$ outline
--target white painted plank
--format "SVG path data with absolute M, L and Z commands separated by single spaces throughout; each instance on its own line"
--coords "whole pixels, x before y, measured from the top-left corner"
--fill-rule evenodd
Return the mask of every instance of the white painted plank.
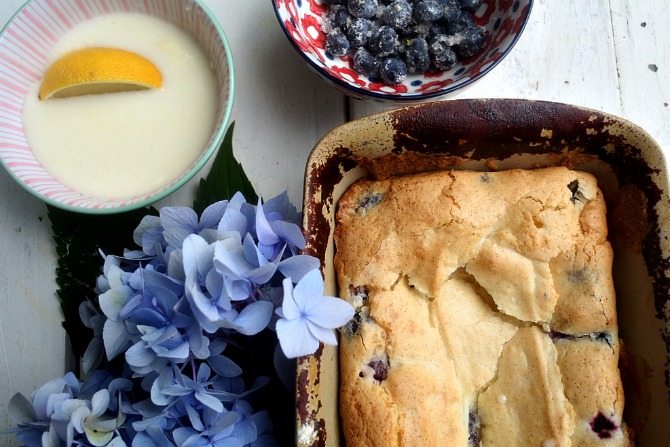
M 0 431 L 14 424 L 7 418 L 6 407 L 11 396 L 18 391 L 28 396 L 34 388 L 57 376 L 62 375 L 66 367 L 66 355 L 69 351 L 64 330 L 61 325 L 61 313 L 56 296 L 55 267 L 56 258 L 50 234 L 50 225 L 44 204 L 22 189 L 3 170 L 0 174 L 0 384 Z M 0 27 L 4 24 L 22 4 L 24 0 L 3 0 L 0 4 Z M 0 446 L 21 445 L 10 436 L 0 434 Z
M 461 92 L 451 95 L 447 99 L 480 98 L 516 98 L 549 100 L 585 106 L 617 114 L 621 111 L 618 93 L 618 85 L 608 0 L 586 1 L 575 0 L 563 1 L 536 0 L 523 35 L 512 50 L 500 64 L 484 77 Z M 385 109 L 379 105 L 352 101 L 352 117 L 359 117 Z
M 663 0 L 645 1 L 611 0 L 612 16 L 612 23 L 615 39 L 615 48 L 618 62 L 617 67 L 620 80 L 622 115 L 645 129 L 665 150 L 666 154 L 670 155 L 670 25 L 670 2 Z
M 299 58 L 283 35 L 269 1 L 225 2 L 218 0 L 204 0 L 220 20 L 232 48 L 236 73 L 236 94 L 232 119 L 236 122 L 234 144 L 235 156 L 241 161 L 257 192 L 268 197 L 287 190 L 292 201 L 299 207 L 301 203 L 305 163 L 310 150 L 327 131 L 345 121 L 344 99 L 339 93 L 326 88 Z M 6 414 L 6 404 L 16 391 L 28 395 L 36 387 L 65 372 L 66 337 L 61 325 L 61 315 L 55 294 L 55 256 L 45 205 L 17 186 L 7 173 L 1 170 L 0 179 L 0 431 L 12 426 Z M 191 205 L 198 178 L 156 205 L 161 207 L 168 204 Z M 25 0 L 0 0 L 0 28 L 20 7 Z M 20 445 L 10 436 L 0 435 L 0 446 Z M 208 172 L 209 164 L 202 172 Z

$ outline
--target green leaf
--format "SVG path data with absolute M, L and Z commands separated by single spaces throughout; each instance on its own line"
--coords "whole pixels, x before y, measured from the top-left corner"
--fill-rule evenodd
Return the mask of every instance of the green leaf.
M 93 335 L 92 330 L 84 326 L 79 317 L 79 304 L 87 298 L 93 298 L 97 278 L 102 272 L 103 260 L 100 251 L 106 254 L 122 254 L 125 248 L 135 247 L 132 237 L 134 230 L 144 216 L 148 214 L 157 214 L 156 209 L 144 208 L 129 212 L 112 215 L 88 215 L 70 212 L 51 206 L 47 206 L 57 255 L 56 282 L 58 287 L 57 294 L 63 314 L 63 326 L 68 333 L 75 356 L 82 356 Z
M 206 207 L 218 201 L 230 199 L 237 191 L 242 193 L 248 202 L 253 203 L 257 203 L 258 197 L 253 187 L 241 165 L 234 157 L 232 144 L 234 127 L 234 121 L 229 127 L 222 143 L 215 158 L 210 171 L 206 177 L 200 180 L 193 205 L 194 210 L 200 215 Z

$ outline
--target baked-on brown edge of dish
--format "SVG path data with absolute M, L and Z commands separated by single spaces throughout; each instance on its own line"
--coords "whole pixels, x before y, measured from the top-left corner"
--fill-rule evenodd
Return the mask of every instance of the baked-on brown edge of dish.
M 608 206 L 608 223 L 615 254 L 615 284 L 619 306 L 620 335 L 624 340 L 621 368 L 627 394 L 625 418 L 633 430 L 640 430 L 638 445 L 652 445 L 670 426 L 670 261 L 668 177 L 662 151 L 644 130 L 625 120 L 606 113 L 560 103 L 511 99 L 445 101 L 401 108 L 352 121 L 333 130 L 317 143 L 308 160 L 305 177 L 303 227 L 307 242 L 305 252 L 321 260 L 326 286 L 326 295 L 338 296 L 332 262 L 334 251 L 332 236 L 337 200 L 349 184 L 366 174 L 375 178 L 440 169 L 473 169 L 481 171 L 552 166 L 560 166 L 592 172 L 597 177 Z M 337 347 L 322 346 L 316 354 L 298 360 L 296 391 L 296 442 L 298 446 L 344 446 L 340 436 L 337 389 L 338 383 Z

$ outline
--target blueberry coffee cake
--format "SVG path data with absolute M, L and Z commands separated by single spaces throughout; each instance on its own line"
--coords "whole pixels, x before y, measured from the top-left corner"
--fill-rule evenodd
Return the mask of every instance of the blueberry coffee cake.
M 341 296 L 356 307 L 356 315 L 343 330 L 340 346 L 340 414 L 347 447 L 474 446 L 629 446 L 633 444 L 622 418 L 624 399 L 618 364 L 620 346 L 612 274 L 613 253 L 607 238 L 606 207 L 593 175 L 561 168 L 491 172 L 445 171 L 401 176 L 379 181 L 361 179 L 348 189 L 337 206 L 335 267 Z

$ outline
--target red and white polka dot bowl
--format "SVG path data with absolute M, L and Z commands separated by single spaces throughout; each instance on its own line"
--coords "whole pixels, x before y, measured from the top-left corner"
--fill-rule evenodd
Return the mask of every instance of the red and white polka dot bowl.
M 350 55 L 334 57 L 325 51 L 325 35 L 322 26 L 328 6 L 326 0 L 272 0 L 276 15 L 281 27 L 289 41 L 309 67 L 331 84 L 351 97 L 400 105 L 424 102 L 449 94 L 474 82 L 490 71 L 510 52 L 522 33 L 532 8 L 533 0 L 484 0 L 478 10 L 473 15 L 475 24 L 485 29 L 486 39 L 484 47 L 474 56 L 461 60 L 452 69 L 436 72 L 427 72 L 423 74 L 408 74 L 404 81 L 397 85 L 386 85 L 377 78 L 364 76 L 354 71 Z

